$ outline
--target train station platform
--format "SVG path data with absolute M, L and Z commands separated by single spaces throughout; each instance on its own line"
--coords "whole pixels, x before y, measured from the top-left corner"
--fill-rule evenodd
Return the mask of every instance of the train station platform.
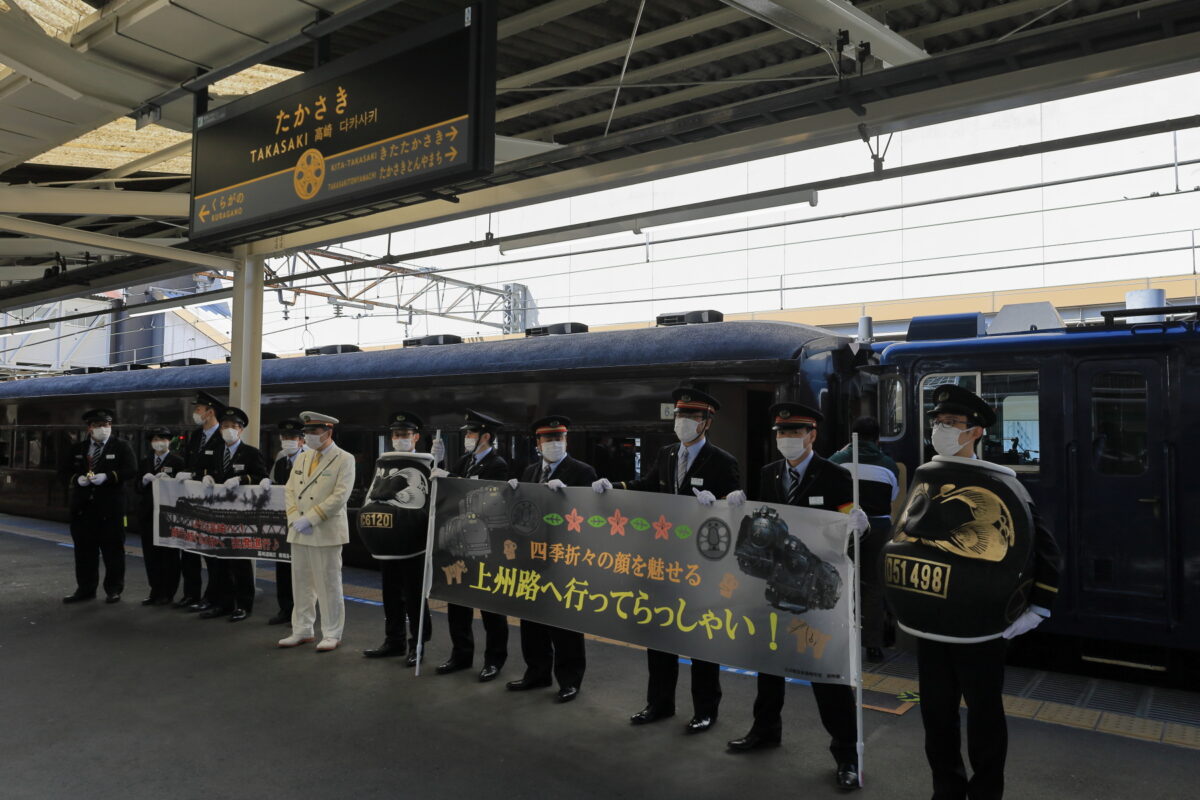
M 206 621 L 167 607 L 140 607 L 146 583 L 132 538 L 127 547 L 127 589 L 122 603 L 63 605 L 59 598 L 73 589 L 72 556 L 64 525 L 3 515 L 0 519 L 0 670 L 5 798 L 108 798 L 317 797 L 678 798 L 836 796 L 832 763 L 811 695 L 802 685 L 790 688 L 782 748 L 743 755 L 726 754 L 724 743 L 749 729 L 755 682 L 749 673 L 726 672 L 720 722 L 709 734 L 688 737 L 681 732 L 689 710 L 687 670 L 681 671 L 678 717 L 642 728 L 630 727 L 627 715 L 641 708 L 645 684 L 644 656 L 635 648 L 602 641 L 588 642 L 588 673 L 577 702 L 559 706 L 552 691 L 510 693 L 502 685 L 522 673 L 517 631 L 511 631 L 508 662 L 498 682 L 480 685 L 471 671 L 436 677 L 431 668 L 449 651 L 443 616 L 436 614 L 426 673 L 417 678 L 396 659 L 368 660 L 359 653 L 382 639 L 383 619 L 375 573 L 347 568 L 347 627 L 342 649 L 322 655 L 307 647 L 281 651 L 274 644 L 286 631 L 264 624 L 275 605 L 268 571 L 260 571 L 261 604 L 246 622 Z M 1015 669 L 1009 674 L 1010 747 L 1007 772 L 1009 797 L 1068 799 L 1119 797 L 1167 800 L 1191 796 L 1200 778 L 1200 728 L 1191 717 L 1200 693 L 1144 688 L 1135 700 L 1121 684 Z M 864 797 L 925 798 L 931 795 L 912 662 L 898 654 L 865 679 L 875 706 L 865 713 L 866 751 Z

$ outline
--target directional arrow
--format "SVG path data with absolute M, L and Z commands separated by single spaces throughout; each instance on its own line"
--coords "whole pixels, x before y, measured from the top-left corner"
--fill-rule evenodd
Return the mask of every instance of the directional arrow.
M 207 204 L 205 204 L 198 213 L 198 217 L 202 223 L 206 222 L 206 219 L 209 213 L 209 209 Z
M 458 134 L 458 130 L 456 126 L 452 126 L 446 134 L 446 138 L 452 141 L 456 140 Z
M 447 154 L 450 160 L 453 160 L 457 158 L 458 152 L 455 147 L 451 146 Z

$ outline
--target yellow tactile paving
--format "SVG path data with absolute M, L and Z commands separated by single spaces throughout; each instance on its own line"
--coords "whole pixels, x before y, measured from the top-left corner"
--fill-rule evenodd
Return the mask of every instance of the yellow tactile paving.
M 876 691 L 892 694 L 899 694 L 903 692 L 914 692 L 918 691 L 918 683 L 912 680 L 896 677 L 886 677 L 871 688 Z
M 877 689 L 878 684 L 882 682 L 885 678 L 885 676 L 874 673 L 863 673 L 863 689 Z
M 1164 730 L 1164 723 L 1158 721 L 1140 718 L 1129 715 L 1106 712 L 1102 715 L 1097 727 L 1098 731 L 1134 738 L 1143 739 L 1151 741 L 1161 741 Z
M 1162 739 L 1164 743 L 1196 749 L 1200 749 L 1200 727 L 1185 725 L 1177 723 L 1166 723 Z
M 1045 702 L 1034 716 L 1037 720 L 1086 729 L 1094 729 L 1102 713 L 1098 710 L 1076 707 L 1064 704 L 1051 702 Z
M 1042 701 L 1005 695 L 1003 698 L 1003 702 L 1006 714 L 1010 716 L 1025 718 L 1034 718 L 1043 705 Z

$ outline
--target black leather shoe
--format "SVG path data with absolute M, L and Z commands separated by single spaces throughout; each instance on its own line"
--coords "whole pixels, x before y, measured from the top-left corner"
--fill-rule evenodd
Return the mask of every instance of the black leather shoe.
M 855 790 L 860 788 L 858 770 L 857 765 L 846 763 L 838 765 L 836 775 L 836 783 L 838 788 L 842 790 Z
M 716 716 L 705 716 L 697 715 L 690 720 L 685 727 L 685 733 L 690 734 L 702 733 L 707 731 L 716 723 Z
M 733 752 L 745 752 L 760 749 L 781 746 L 781 731 L 777 729 L 766 733 L 758 731 L 752 728 L 745 736 L 727 742 L 728 749 Z
M 93 593 L 80 593 L 78 591 L 62 598 L 62 602 L 65 604 L 77 603 L 95 599 L 96 595 Z
M 408 654 L 405 660 L 406 667 L 415 668 L 418 660 L 416 651 L 412 649 Z M 423 655 L 421 660 L 423 661 Z
M 648 724 L 656 721 L 674 716 L 674 710 L 659 709 L 652 706 L 647 706 L 641 711 L 636 713 L 630 717 L 631 724 L 636 725 Z
M 139 604 L 145 606 L 150 606 L 158 604 L 158 599 L 154 595 L 150 595 Z
M 278 625 L 290 622 L 291 618 L 291 610 L 285 612 L 282 610 L 267 619 L 267 625 Z
M 121 597 L 121 593 L 108 593 L 105 600 L 106 604 L 114 604 L 120 601 Z
M 230 609 L 223 608 L 215 606 L 211 606 L 206 610 L 199 612 L 199 618 L 204 619 L 213 619 L 228 615 L 232 612 Z
M 579 687 L 569 686 L 560 688 L 557 694 L 557 701 L 561 703 L 565 703 L 573 701 L 578 696 L 579 692 Z
M 197 598 L 189 596 L 185 596 L 173 603 L 173 607 L 179 609 L 190 609 L 191 606 L 201 601 Z
M 453 673 L 462 670 L 470 668 L 470 662 L 464 662 L 451 659 L 437 666 L 435 671 L 439 675 L 443 675 Z
M 538 680 L 538 679 L 523 678 L 511 681 L 506 684 L 506 689 L 514 691 L 521 691 L 547 687 L 551 685 L 551 680 L 547 679 Z
M 229 614 L 229 622 L 238 622 L 243 620 L 250 616 L 250 612 L 244 609 L 236 608 Z
M 884 654 L 882 649 L 877 647 L 868 647 L 866 650 L 866 661 L 873 662 L 881 662 L 884 658 Z
M 211 602 L 204 600 L 200 600 L 193 603 L 186 608 L 189 613 L 205 612 L 211 610 L 216 607 Z
M 481 670 L 477 679 L 481 682 L 489 682 L 498 677 L 501 668 L 494 665 L 485 665 Z
M 366 649 L 362 651 L 363 655 L 368 658 L 374 658 L 395 657 L 407 655 L 406 644 L 402 641 L 398 642 L 390 639 L 385 639 L 381 645 L 373 649 Z

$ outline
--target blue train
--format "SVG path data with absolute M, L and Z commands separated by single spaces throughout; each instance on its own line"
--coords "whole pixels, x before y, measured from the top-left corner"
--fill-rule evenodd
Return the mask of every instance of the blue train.
M 477 407 L 507 422 L 499 443 L 516 471 L 536 458 L 526 423 L 544 413 L 559 412 L 574 419 L 568 449 L 614 481 L 635 477 L 660 446 L 672 441 L 669 393 L 683 381 L 715 394 L 723 406 L 710 438 L 739 459 L 751 498 L 761 465 L 777 458 L 766 412 L 773 402 L 792 398 L 820 406 L 827 418 L 816 449 L 828 454 L 846 442 L 852 420 L 865 413 L 880 418 L 883 443 L 908 475 L 930 454 L 924 417 L 932 387 L 953 382 L 979 392 L 996 406 L 1000 418 L 984 439 L 982 456 L 1016 469 L 1058 537 L 1066 559 L 1060 601 L 1046 630 L 1089 659 L 1163 668 L 1200 659 L 1200 532 L 1185 521 L 1200 519 L 1200 499 L 1185 490 L 1197 481 L 1187 449 L 1200 390 L 1200 341 L 1195 322 L 1104 325 L 988 336 L 978 315 L 913 320 L 908 341 L 867 343 L 812 326 L 760 321 L 676 324 L 646 329 L 589 333 L 581 326 L 559 326 L 564 333 L 468 344 L 458 343 L 267 360 L 263 366 L 261 445 L 268 454 L 277 450 L 270 424 L 312 408 L 340 417 L 339 443 L 358 458 L 359 482 L 351 505 L 361 501 L 374 459 L 387 445 L 384 423 L 392 410 L 414 409 L 443 434 L 451 459 L 462 451 L 458 431 L 463 407 Z M 229 366 L 216 364 L 12 380 L 0 383 L 0 512 L 65 519 L 65 491 L 55 478 L 56 458 L 83 433 L 79 418 L 85 409 L 104 405 L 116 410 L 116 433 L 144 453 L 148 427 L 164 425 L 186 436 L 192 393 L 199 388 L 222 395 L 229 382 Z M 371 562 L 356 541 L 346 552 L 347 563 Z

